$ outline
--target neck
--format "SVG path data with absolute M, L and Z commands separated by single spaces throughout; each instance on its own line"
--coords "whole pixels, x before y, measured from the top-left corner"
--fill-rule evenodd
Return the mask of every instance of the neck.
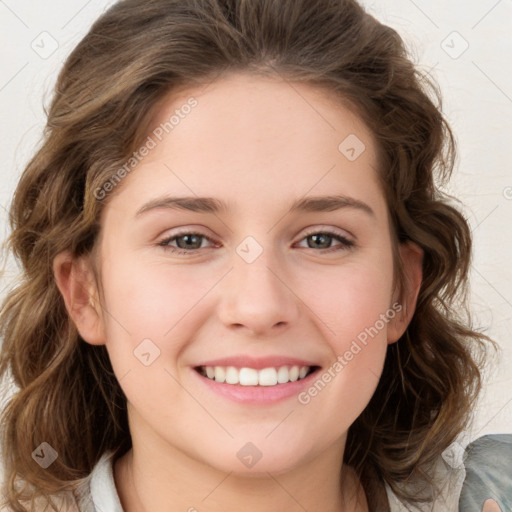
M 135 446 L 114 463 L 114 474 L 118 492 L 124 512 L 198 512 L 206 509 L 210 512 L 234 512 L 242 509 L 246 512 L 275 511 L 286 511 L 322 510 L 326 512 L 368 512 L 368 506 L 364 492 L 353 470 L 349 467 L 341 464 L 341 460 L 334 450 L 304 465 L 278 474 L 267 473 L 259 476 L 248 476 L 222 472 L 193 460 L 188 459 L 185 455 L 177 451 L 170 457 L 157 456 Z

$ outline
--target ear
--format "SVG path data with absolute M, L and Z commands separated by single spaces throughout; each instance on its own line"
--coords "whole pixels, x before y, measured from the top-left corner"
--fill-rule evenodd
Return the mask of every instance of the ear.
M 394 298 L 394 301 L 399 303 L 401 307 L 394 318 L 390 320 L 387 331 L 388 339 L 388 344 L 398 341 L 405 331 L 413 316 L 416 306 L 417 300 L 423 277 L 422 269 L 423 259 L 423 251 L 419 246 L 412 242 L 408 242 L 400 244 L 399 251 L 402 262 L 405 279 L 405 286 L 402 295 L 402 302 L 400 302 L 397 294 Z
M 105 344 L 104 328 L 96 282 L 89 262 L 85 257 L 75 258 L 66 250 L 55 257 L 53 263 L 53 271 L 56 283 L 63 297 L 68 313 L 73 321 L 81 337 L 87 342 L 93 345 L 101 345 Z

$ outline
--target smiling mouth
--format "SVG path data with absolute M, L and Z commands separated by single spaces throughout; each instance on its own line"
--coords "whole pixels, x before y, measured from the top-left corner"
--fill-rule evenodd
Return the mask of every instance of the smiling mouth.
M 315 366 L 296 366 L 291 366 L 269 367 L 258 370 L 253 368 L 244 367 L 238 368 L 231 366 L 201 366 L 194 368 L 201 376 L 217 382 L 226 384 L 246 386 L 276 386 L 304 379 L 321 367 Z

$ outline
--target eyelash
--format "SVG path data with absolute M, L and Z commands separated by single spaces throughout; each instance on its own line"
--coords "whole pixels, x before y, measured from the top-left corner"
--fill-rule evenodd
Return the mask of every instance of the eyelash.
M 191 231 L 183 231 L 183 232 L 176 234 L 161 241 L 156 245 L 174 254 L 189 255 L 194 254 L 201 249 L 185 250 L 173 247 L 168 243 L 186 235 L 191 235 L 206 239 L 211 242 L 214 240 L 199 232 Z M 327 235 L 342 243 L 340 245 L 325 249 L 318 250 L 321 254 L 334 252 L 344 250 L 348 250 L 355 246 L 354 242 L 336 232 L 327 230 L 328 231 L 312 231 L 305 234 L 301 241 L 313 235 Z

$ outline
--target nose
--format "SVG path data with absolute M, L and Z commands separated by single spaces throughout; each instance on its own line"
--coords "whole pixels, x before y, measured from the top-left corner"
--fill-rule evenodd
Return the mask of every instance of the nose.
M 246 335 L 266 338 L 278 333 L 282 333 L 284 329 L 294 324 L 299 316 L 301 300 L 290 275 L 284 272 L 273 251 L 264 251 L 256 260 L 249 263 L 235 254 L 233 268 L 223 281 L 221 290 L 222 296 L 219 306 L 219 318 L 227 328 L 247 331 Z

